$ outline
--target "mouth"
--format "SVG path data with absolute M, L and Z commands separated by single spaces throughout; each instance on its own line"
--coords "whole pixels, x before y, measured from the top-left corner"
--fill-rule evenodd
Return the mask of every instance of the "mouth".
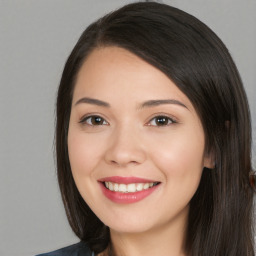
M 101 188 L 104 195 L 114 203 L 123 204 L 127 204 L 134 203 L 140 201 L 149 196 L 156 191 L 157 191 L 160 186 L 161 182 L 145 179 L 134 177 L 127 177 L 113 176 L 98 180 Z
M 139 183 L 121 184 L 108 181 L 104 182 L 103 183 L 104 187 L 111 191 L 123 193 L 130 193 L 139 192 L 145 190 L 147 190 L 151 188 L 160 184 L 160 182 L 156 182 L 140 183 Z

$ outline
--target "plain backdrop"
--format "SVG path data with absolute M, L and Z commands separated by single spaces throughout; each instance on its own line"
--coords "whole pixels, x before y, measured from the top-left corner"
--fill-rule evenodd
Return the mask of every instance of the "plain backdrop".
M 110 11 L 133 1 L 115 0 L 0 0 L 0 130 L 0 255 L 7 256 L 26 256 L 56 249 L 79 241 L 72 232 L 67 222 L 57 184 L 53 153 L 55 96 L 64 63 L 74 45 L 82 32 L 91 22 Z M 256 0 L 167 0 L 162 2 L 172 5 L 192 14 L 204 22 L 216 32 L 228 47 L 238 67 L 246 89 L 250 105 L 253 124 L 253 140 L 254 146 L 251 153 L 255 156 L 256 150 L 256 14 Z M 254 156 L 253 164 L 256 168 L 256 160 Z

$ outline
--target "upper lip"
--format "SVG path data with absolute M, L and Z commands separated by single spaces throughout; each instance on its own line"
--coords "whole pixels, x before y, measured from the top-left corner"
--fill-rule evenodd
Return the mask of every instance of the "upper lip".
M 143 178 L 135 177 L 128 177 L 116 176 L 112 176 L 110 177 L 105 177 L 98 180 L 100 182 L 111 182 L 120 184 L 124 184 L 139 183 L 147 183 L 156 182 L 158 181 Z

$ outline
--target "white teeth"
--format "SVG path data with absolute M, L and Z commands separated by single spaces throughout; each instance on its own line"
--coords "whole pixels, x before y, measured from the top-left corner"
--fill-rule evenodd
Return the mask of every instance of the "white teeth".
M 109 182 L 109 190 L 113 191 L 114 190 L 113 185 L 113 183 Z
M 143 186 L 143 189 L 148 189 L 149 187 L 149 183 L 145 183 Z
M 127 187 L 128 192 L 135 192 L 136 190 L 136 185 L 134 184 L 128 184 Z
M 157 182 L 153 183 L 154 182 L 148 183 L 137 183 L 125 184 L 121 184 L 110 182 L 104 182 L 104 183 L 106 187 L 107 188 L 112 191 L 120 192 L 125 193 L 140 191 L 148 189 L 158 184 Z
M 114 191 L 118 191 L 119 188 L 117 187 L 119 187 L 117 183 L 115 183 L 114 186 Z
M 138 185 L 137 183 L 137 191 L 142 191 L 143 187 L 143 184 L 139 183 Z
M 119 187 L 118 191 L 121 192 L 125 193 L 126 191 L 127 193 L 127 186 L 124 184 L 120 184 Z

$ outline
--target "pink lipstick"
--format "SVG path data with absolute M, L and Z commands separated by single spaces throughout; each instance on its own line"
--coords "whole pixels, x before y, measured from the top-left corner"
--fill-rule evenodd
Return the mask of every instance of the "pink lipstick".
M 106 177 L 98 180 L 103 193 L 107 198 L 116 203 L 126 204 L 130 203 L 134 203 L 139 201 L 145 198 L 155 191 L 160 183 L 161 182 L 135 177 L 129 177 L 114 176 L 110 177 Z

